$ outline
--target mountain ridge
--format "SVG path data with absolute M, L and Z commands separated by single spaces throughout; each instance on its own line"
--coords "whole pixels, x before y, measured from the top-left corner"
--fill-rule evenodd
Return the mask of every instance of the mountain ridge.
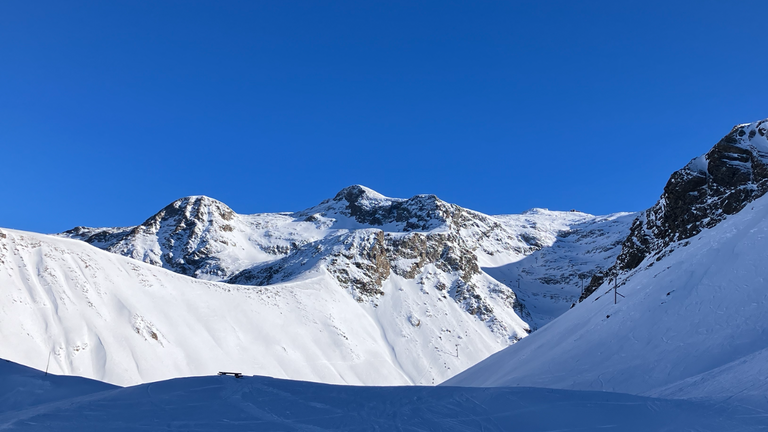
M 383 294 L 382 283 L 393 273 L 410 280 L 431 281 L 441 290 L 465 306 L 465 310 L 485 321 L 493 328 L 504 328 L 494 319 L 494 308 L 487 300 L 490 289 L 529 323 L 528 332 L 545 323 L 546 319 L 534 319 L 509 285 L 493 283 L 481 268 L 513 262 L 554 243 L 558 233 L 567 231 L 572 224 L 601 218 L 578 212 L 554 212 L 532 209 L 520 216 L 490 216 L 442 201 L 434 195 L 420 194 L 407 199 L 387 197 L 365 186 L 353 185 L 339 191 L 334 197 L 301 211 L 290 213 L 239 215 L 223 203 L 204 196 L 185 197 L 175 201 L 137 227 L 96 229 L 79 227 L 60 235 L 83 240 L 103 249 L 197 278 L 239 284 L 261 286 L 289 281 L 316 264 L 323 266 L 359 301 L 375 301 Z M 535 220 L 539 217 L 572 220 L 552 230 L 547 227 L 541 230 Z M 511 340 L 517 340 L 525 334 L 514 334 Z M 240 252 L 233 257 L 226 256 L 233 251 Z M 596 268 L 602 268 L 603 264 L 593 263 Z
M 564 292 L 544 314 L 535 306 L 531 314 L 512 288 L 491 276 L 489 270 L 526 257 L 532 251 L 549 247 L 564 235 L 582 239 L 572 244 L 576 251 L 591 248 L 594 241 L 612 244 L 630 228 L 627 222 L 604 231 L 610 220 L 580 213 L 541 211 L 502 217 L 487 216 L 423 194 L 410 199 L 387 198 L 360 187 L 353 187 L 303 212 L 239 215 L 221 202 L 201 196 L 178 199 L 135 227 L 95 229 L 77 228 L 57 237 L 4 229 L 0 239 L 0 283 L 3 309 L 0 313 L 0 334 L 13 343 L 0 350 L 0 356 L 35 366 L 51 352 L 52 372 L 85 376 L 123 385 L 229 369 L 290 379 L 365 385 L 436 384 L 527 335 L 570 304 L 575 293 L 566 278 L 549 288 Z M 585 262 L 603 266 L 619 252 L 614 248 L 608 255 L 584 255 L 579 265 L 553 255 L 552 269 L 569 274 Z M 222 282 L 255 267 L 276 269 L 271 280 L 245 285 Z M 356 214 L 351 211 L 346 197 L 351 195 Z
M 675 243 L 684 241 L 695 236 L 705 229 L 714 227 L 728 216 L 738 212 L 751 202 L 768 192 L 768 119 L 758 121 L 737 125 L 706 153 L 693 159 L 684 167 L 671 175 L 658 202 L 640 215 L 633 225 L 615 264 L 603 274 L 596 274 L 581 297 L 582 301 L 595 291 L 605 280 L 626 274 L 637 268 L 649 256 L 658 256 Z
M 657 204 L 637 217 L 614 264 L 601 274 L 595 274 L 577 306 L 553 320 L 543 329 L 448 380 L 445 385 L 480 386 L 537 386 L 551 388 L 612 391 L 666 397 L 714 401 L 720 403 L 729 400 L 760 409 L 768 408 L 761 380 L 768 346 L 764 316 L 768 299 L 762 281 L 768 278 L 765 267 L 768 233 L 768 169 L 768 120 L 738 125 L 708 152 L 672 174 Z

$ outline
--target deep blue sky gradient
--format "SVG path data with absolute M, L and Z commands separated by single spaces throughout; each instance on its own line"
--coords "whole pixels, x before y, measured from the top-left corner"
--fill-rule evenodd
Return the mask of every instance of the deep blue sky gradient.
M 222 200 L 239 213 L 301 210 L 331 196 L 347 185 L 360 183 L 396 198 L 431 192 L 446 200 L 490 214 L 520 212 L 528 208 L 577 209 L 597 214 L 641 210 L 654 204 L 670 174 L 713 145 L 736 124 L 768 117 L 766 2 L 670 1 L 342 2 L 50 1 L 0 1 L 0 193 L 0 226 L 52 233 L 76 226 L 136 225 L 170 202 L 185 195 L 203 194 Z

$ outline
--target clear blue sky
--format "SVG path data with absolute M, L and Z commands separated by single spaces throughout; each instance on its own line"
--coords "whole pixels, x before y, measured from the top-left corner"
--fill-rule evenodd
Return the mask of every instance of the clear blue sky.
M 202 194 L 222 200 L 240 213 L 300 210 L 332 196 L 341 188 L 358 182 L 395 198 L 431 192 L 448 201 L 491 214 L 519 212 L 532 207 L 581 210 L 598 214 L 646 209 L 656 201 L 671 173 L 716 143 L 733 125 L 768 117 L 767 1 L 572 1 L 436 2 L 152 1 L 0 1 L 0 162 L 0 226 L 53 233 L 76 226 L 136 225 L 179 196 Z

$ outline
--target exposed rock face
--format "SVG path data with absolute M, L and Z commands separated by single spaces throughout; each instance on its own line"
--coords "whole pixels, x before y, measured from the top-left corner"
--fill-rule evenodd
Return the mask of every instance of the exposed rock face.
M 255 285 L 267 285 L 292 279 L 298 274 L 318 263 L 327 271 L 360 302 L 370 301 L 376 304 L 378 297 L 386 294 L 382 286 L 391 273 L 409 280 L 417 279 L 422 283 L 434 283 L 437 288 L 453 298 L 469 313 L 490 324 L 495 319 L 493 307 L 487 299 L 486 291 L 474 277 L 481 274 L 475 250 L 482 248 L 491 254 L 509 251 L 522 255 L 534 249 L 490 217 L 443 202 L 433 195 L 419 195 L 407 200 L 386 198 L 362 186 L 353 186 L 340 191 L 334 199 L 326 201 L 317 206 L 294 215 L 297 220 L 310 220 L 314 223 L 343 227 L 358 224 L 364 227 L 382 227 L 378 228 L 360 228 L 353 231 L 342 230 L 337 234 L 302 246 L 280 260 L 255 266 L 229 278 L 228 283 Z M 511 289 L 500 284 L 494 290 L 512 307 L 523 311 Z
M 507 252 L 525 255 L 540 248 L 539 239 L 528 233 L 512 233 L 495 218 L 448 203 L 433 195 L 417 195 L 408 199 L 388 198 L 360 185 L 354 185 L 341 190 L 335 197 L 309 209 L 294 214 L 294 218 L 315 221 L 332 219 L 335 227 L 353 229 L 365 227 L 380 227 L 387 232 L 424 232 L 449 231 L 460 236 L 470 249 L 482 248 L 485 252 L 490 254 Z M 355 223 L 344 222 L 345 218 Z
M 139 226 L 126 228 L 76 228 L 61 235 L 83 240 L 103 249 L 196 278 L 246 285 L 262 286 L 303 279 L 326 273 L 359 302 L 377 306 L 390 290 L 405 287 L 438 297 L 437 301 L 453 300 L 461 309 L 481 320 L 500 337 L 515 341 L 534 327 L 518 324 L 519 316 L 531 323 L 531 315 L 510 287 L 489 276 L 480 266 L 508 264 L 552 244 L 572 224 L 594 219 L 592 215 L 533 210 L 523 215 L 489 216 L 445 202 L 432 195 L 417 195 L 409 199 L 389 198 L 356 184 L 342 190 L 332 198 L 306 210 L 294 213 L 239 215 L 222 203 L 207 197 L 189 197 L 175 201 Z
M 712 228 L 728 216 L 741 211 L 746 205 L 765 194 L 768 189 L 768 119 L 757 122 L 736 126 L 706 154 L 692 160 L 682 169 L 672 174 L 659 201 L 635 220 L 614 266 L 602 274 L 595 275 L 580 300 L 584 299 L 597 289 L 608 278 L 635 269 L 650 256 L 660 255 L 670 246 L 699 234 L 703 229 Z
M 449 205 L 441 201 L 435 195 L 419 195 L 407 200 L 399 200 L 384 197 L 362 186 L 356 185 L 344 189 L 335 196 L 331 202 L 343 205 L 340 213 L 347 215 L 362 224 L 376 226 L 380 226 L 393 223 L 400 225 L 400 230 L 405 232 L 414 231 L 426 231 L 437 227 L 451 217 Z
M 180 199 L 170 204 L 140 225 L 132 228 L 116 229 L 94 229 L 78 227 L 63 234 L 80 239 L 114 253 L 126 256 L 155 265 L 164 267 L 177 273 L 195 277 L 205 274 L 219 276 L 225 274 L 215 254 L 225 248 L 238 246 L 235 242 L 225 234 L 235 230 L 231 223 L 237 216 L 227 205 L 202 195 Z
M 388 236 L 387 244 L 390 251 L 388 256 L 390 260 L 402 263 L 393 267 L 394 273 L 411 280 L 424 269 L 427 264 L 434 264 L 436 268 L 446 273 L 455 272 L 459 273 L 462 280 L 467 281 L 480 272 L 476 257 L 471 249 L 464 243 L 460 237 L 454 234 L 434 233 L 423 234 L 419 233 L 414 233 L 403 236 Z
M 233 284 L 263 286 L 288 281 L 307 271 L 320 265 L 337 279 L 338 283 L 343 287 L 349 288 L 359 301 L 385 294 L 381 289 L 382 283 L 390 276 L 390 263 L 387 258 L 384 231 L 373 229 L 363 229 L 352 232 L 347 232 L 303 245 L 288 255 L 278 260 L 254 266 L 239 273 L 226 281 Z

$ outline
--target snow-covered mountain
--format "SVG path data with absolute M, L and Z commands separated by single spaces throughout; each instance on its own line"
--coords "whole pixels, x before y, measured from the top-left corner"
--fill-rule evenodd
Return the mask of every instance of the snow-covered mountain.
M 223 203 L 204 196 L 193 196 L 180 199 L 167 206 L 138 226 L 123 228 L 102 228 L 98 229 L 78 227 L 62 234 L 69 237 L 83 240 L 97 247 L 182 274 L 208 280 L 221 280 L 230 276 L 255 262 L 268 261 L 287 252 L 299 242 L 322 238 L 322 233 L 310 224 L 296 224 L 289 229 L 276 231 L 271 228 L 285 224 L 287 217 L 279 214 L 246 216 L 238 215 Z M 297 232 L 304 227 L 304 233 Z
M 658 203 L 636 219 L 615 265 L 593 280 L 583 302 L 525 340 L 493 356 L 447 382 L 448 385 L 489 386 L 531 386 L 612 391 L 680 398 L 738 399 L 754 405 L 768 406 L 762 374 L 768 346 L 768 294 L 764 282 L 768 277 L 768 196 L 764 196 L 768 186 L 768 120 L 737 126 L 708 152 L 672 175 Z M 618 274 L 618 297 L 611 289 Z
M 356 302 L 328 273 L 319 272 L 298 282 L 259 287 L 242 286 L 199 280 L 91 247 L 83 242 L 3 229 L 0 235 L 0 285 L 4 289 L 0 318 L 0 356 L 43 369 L 51 352 L 51 372 L 84 376 L 118 384 L 127 384 L 230 370 L 321 382 L 360 384 L 403 384 L 440 381 L 506 345 L 506 340 L 493 333 L 482 321 L 461 310 L 457 302 L 443 300 L 436 291 L 422 291 L 418 285 L 395 287 L 391 280 L 385 288 L 391 292 L 377 305 Z M 500 318 L 524 325 L 511 310 L 501 310 Z M 457 355 L 455 346 L 460 342 L 462 351 Z
M 306 210 L 294 213 L 239 215 L 222 203 L 207 197 L 188 197 L 175 201 L 139 226 L 126 228 L 76 228 L 62 234 L 85 241 L 103 249 L 197 278 L 246 285 L 262 286 L 303 278 L 319 267 L 329 273 L 358 301 L 377 303 L 384 294 L 383 284 L 393 275 L 431 287 L 460 303 L 466 311 L 486 322 L 494 331 L 514 341 L 563 312 L 578 298 L 580 287 L 579 275 L 589 276 L 609 265 L 619 251 L 619 241 L 625 237 L 632 217 L 625 214 L 597 217 L 579 212 L 554 212 L 536 209 L 521 215 L 489 216 L 447 203 L 432 195 L 418 195 L 408 199 L 389 198 L 360 185 L 345 188 L 334 197 Z M 549 263 L 543 269 L 532 270 L 508 265 L 555 243 L 559 246 L 573 245 L 534 259 Z M 498 320 L 489 297 L 496 297 L 513 310 L 527 323 L 510 330 L 509 324 Z M 489 273 L 507 282 L 518 275 L 538 283 L 534 288 L 527 284 L 525 294 L 534 310 L 529 313 L 525 303 L 518 300 L 513 285 L 493 281 Z
M 582 250 L 597 240 L 609 246 L 628 233 L 629 225 L 613 226 L 625 216 L 600 218 L 576 212 L 533 211 L 521 216 L 490 217 L 423 194 L 406 200 L 387 198 L 365 188 L 354 185 L 315 207 L 297 213 L 238 215 L 221 203 L 203 196 L 179 199 L 137 227 L 96 229 L 79 227 L 64 234 L 85 241 L 10 230 L 0 233 L 0 337 L 0 356 L 42 369 L 51 353 L 50 371 L 94 378 L 123 385 L 232 369 L 251 374 L 333 383 L 366 384 L 436 384 L 527 335 L 543 319 L 529 314 L 512 289 L 490 276 L 493 271 L 569 237 Z M 565 253 L 561 263 L 552 255 L 553 280 L 576 271 L 585 259 L 607 268 L 620 250 L 616 248 L 578 261 Z M 566 277 L 559 282 L 563 287 L 574 282 Z
M 737 126 L 708 152 L 672 175 L 658 203 L 644 213 L 601 216 L 535 209 L 520 215 L 489 216 L 445 202 L 430 194 L 405 199 L 389 198 L 361 186 L 351 186 L 312 208 L 292 213 L 241 215 L 207 196 L 180 198 L 135 228 L 76 228 L 56 237 L 3 229 L 0 236 L 0 356 L 42 369 L 50 355 L 50 370 L 124 385 L 225 370 L 326 383 L 398 385 L 446 383 L 461 386 L 531 386 L 563 389 L 611 391 L 656 397 L 733 400 L 768 409 L 762 378 L 768 351 L 767 290 L 768 268 L 768 120 Z
M 707 153 L 691 160 L 684 168 L 672 174 L 657 204 L 641 214 L 633 224 L 630 234 L 624 242 L 621 253 L 612 268 L 593 278 L 582 299 L 591 294 L 604 280 L 637 269 L 649 256 L 660 258 L 678 246 L 686 244 L 684 240 L 694 237 L 705 229 L 714 227 L 728 216 L 739 212 L 748 204 L 768 192 L 768 119 L 736 126 Z

